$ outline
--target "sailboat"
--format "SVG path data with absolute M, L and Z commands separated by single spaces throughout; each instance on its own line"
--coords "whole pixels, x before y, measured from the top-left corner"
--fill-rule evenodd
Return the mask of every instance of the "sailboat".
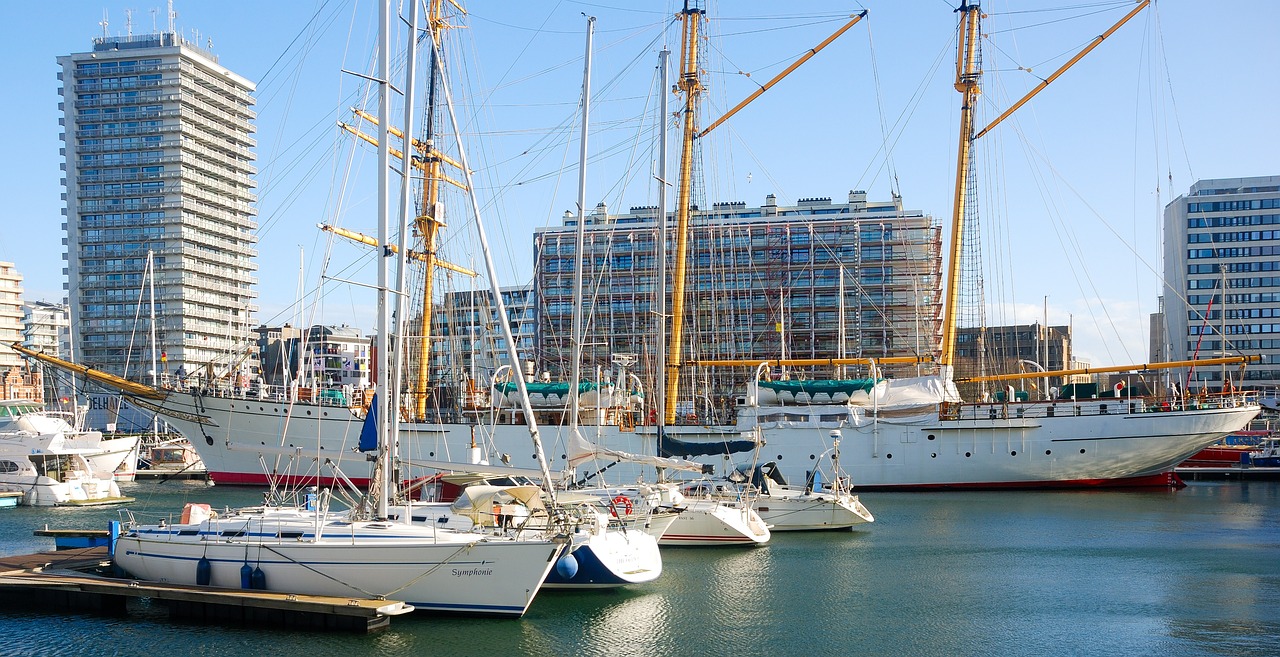
M 329 489 L 290 504 L 283 500 L 223 514 L 211 513 L 206 506 L 188 505 L 179 521 L 144 524 L 131 520 L 114 544 L 115 565 L 136 577 L 165 582 L 340 596 L 402 600 L 418 610 L 505 616 L 522 616 L 567 544 L 566 527 L 556 516 L 533 531 L 510 533 L 499 527 L 480 525 L 461 530 L 437 524 L 424 525 L 389 518 L 391 478 L 395 441 L 393 404 L 396 376 L 382 376 L 379 381 L 380 403 L 368 417 L 378 456 L 371 479 L 382 485 L 370 488 L 372 502 L 349 509 L 330 509 L 333 495 Z M 391 360 L 388 264 L 384 259 L 379 269 L 378 353 L 386 373 Z M 379 103 L 384 126 L 390 100 L 388 91 L 390 10 L 388 1 L 380 3 Z M 389 244 L 388 151 L 380 148 L 379 243 Z M 417 5 L 412 3 L 410 28 L 417 32 Z M 486 258 L 489 252 L 480 227 Z M 541 451 L 534 431 L 535 450 Z
M 593 442 L 636 454 L 691 455 L 701 449 L 741 442 L 749 450 L 765 441 L 767 456 L 790 481 L 805 481 L 819 457 L 832 449 L 831 430 L 841 432 L 844 464 L 856 488 L 1015 488 L 1173 485 L 1172 466 L 1202 447 L 1244 426 L 1260 410 L 1252 394 L 1240 392 L 1200 400 L 1121 397 L 965 402 L 956 387 L 953 365 L 958 318 L 958 262 L 968 199 L 972 197 L 968 182 L 975 133 L 973 111 L 980 80 L 977 61 L 979 5 L 967 1 L 958 13 L 963 31 L 957 51 L 956 87 L 964 93 L 946 293 L 947 303 L 936 374 L 885 380 L 874 371 L 889 360 L 822 358 L 820 365 L 863 365 L 873 370 L 867 380 L 760 382 L 769 368 L 820 363 L 775 361 L 760 363 L 757 381 L 738 398 L 736 423 L 725 426 L 674 426 L 680 369 L 696 365 L 673 350 L 663 405 L 667 423 L 661 435 L 612 422 L 596 424 Z M 263 484 L 270 478 L 259 466 L 263 453 L 319 444 L 327 457 L 342 458 L 358 436 L 363 410 L 316 397 L 313 401 L 265 396 L 245 398 L 218 389 L 177 391 L 152 388 L 61 363 L 122 391 L 132 402 L 165 415 L 198 448 L 214 482 Z M 425 458 L 443 445 L 462 449 L 473 425 L 415 421 L 400 426 L 412 459 Z M 1036 377 L 1181 367 L 1186 363 L 1154 363 L 1024 375 Z M 524 444 L 523 432 L 513 421 L 492 425 L 490 441 L 499 446 Z M 687 53 L 680 85 L 698 89 L 696 53 Z M 687 231 L 689 195 L 683 188 L 677 200 L 678 235 Z M 693 139 L 720 124 L 696 132 L 694 114 L 687 106 L 684 150 L 691 152 Z M 283 477 L 298 484 L 330 481 L 316 472 L 300 472 Z M 688 28 L 702 20 L 700 10 L 687 9 L 679 15 Z M 683 267 L 678 267 L 674 303 L 683 304 Z M 515 459 L 529 464 L 528 451 L 501 448 Z M 1200 365 L 1241 361 L 1234 358 L 1195 360 Z M 38 360 L 58 364 L 56 359 L 14 347 Z M 677 243 L 677 259 L 687 257 L 688 243 Z M 990 381 L 1011 382 L 1016 375 L 995 375 Z M 681 347 L 678 329 L 672 331 L 672 346 Z M 674 309 L 673 322 L 686 313 L 682 305 Z
M 874 374 L 865 380 L 761 382 L 764 372 L 787 361 L 761 362 L 754 385 L 738 402 L 737 429 L 762 431 L 770 453 L 778 453 L 777 468 L 801 477 L 824 446 L 826 431 L 842 438 L 849 471 L 858 489 L 1034 488 L 1178 485 L 1173 467 L 1203 447 L 1248 425 L 1261 409 L 1252 393 L 1230 392 L 1203 399 L 1162 399 L 1117 393 L 1110 397 L 1018 400 L 1010 389 L 997 401 L 965 402 L 957 390 L 956 381 L 1007 383 L 1019 378 L 1152 370 L 1190 366 L 1192 362 L 1158 363 L 955 379 L 953 375 L 959 298 L 959 266 L 966 216 L 971 203 L 972 144 L 1049 83 L 1043 83 L 980 132 L 975 130 L 974 115 L 981 75 L 978 69 L 981 10 L 976 2 L 963 1 L 957 11 L 960 20 L 955 87 L 963 96 L 942 342 L 936 375 L 886 380 Z M 1054 74 L 1052 80 L 1148 4 L 1143 2 Z M 1247 356 L 1195 361 L 1199 365 L 1247 362 Z

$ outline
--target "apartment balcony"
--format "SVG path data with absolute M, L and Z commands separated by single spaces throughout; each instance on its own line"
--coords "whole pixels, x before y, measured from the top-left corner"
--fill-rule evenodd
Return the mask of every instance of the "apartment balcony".
M 98 128 L 83 128 L 75 130 L 75 135 L 77 139 L 92 138 L 103 138 L 137 136 L 147 136 L 180 131 L 180 126 L 176 124 L 166 125 L 125 128 L 114 128 L 110 129 Z M 120 122 L 129 121 L 121 118 Z
M 132 97 L 116 97 L 89 99 L 77 99 L 73 105 L 76 109 L 111 107 L 126 105 L 130 106 L 144 104 L 169 103 L 180 101 L 178 94 L 157 91 L 140 94 Z
M 187 61 L 182 61 L 180 68 L 183 73 L 197 79 L 209 81 L 218 92 L 231 97 L 245 105 L 252 105 L 256 103 L 256 99 L 251 95 L 238 87 L 218 79 L 201 68 Z

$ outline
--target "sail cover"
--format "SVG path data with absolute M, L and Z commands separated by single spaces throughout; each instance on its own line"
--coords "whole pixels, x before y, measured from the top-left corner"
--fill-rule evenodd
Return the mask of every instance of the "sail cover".
M 375 393 L 364 420 L 359 438 L 359 451 L 364 452 L 376 451 L 378 448 L 378 438 L 377 434 L 378 420 L 378 403 L 377 394 Z
M 659 454 L 665 457 L 720 455 L 752 451 L 757 447 L 756 441 L 739 439 L 711 441 L 684 441 L 660 434 L 658 441 Z

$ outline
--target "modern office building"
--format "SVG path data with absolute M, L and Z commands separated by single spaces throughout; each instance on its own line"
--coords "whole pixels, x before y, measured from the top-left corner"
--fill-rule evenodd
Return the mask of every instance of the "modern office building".
M 853 191 L 842 204 L 829 198 L 805 198 L 792 205 L 780 205 L 771 193 L 760 207 L 747 207 L 745 202 L 714 203 L 709 211 L 696 211 L 692 219 L 686 284 L 685 359 L 728 359 L 757 361 L 782 358 L 872 357 L 930 355 L 936 352 L 940 334 L 942 271 L 940 226 L 927 214 L 903 209 L 901 199 L 869 204 L 865 192 Z M 665 291 L 664 312 L 670 312 L 671 279 L 661 288 L 657 207 L 634 207 L 626 214 L 611 214 L 600 205 L 585 218 L 585 334 L 582 366 L 588 373 L 610 365 L 615 354 L 635 354 L 647 388 L 657 383 L 652 373 L 658 351 L 658 290 Z M 562 225 L 535 230 L 539 366 L 557 378 L 567 376 L 570 362 L 577 216 L 567 212 Z M 742 389 L 755 368 L 737 367 L 701 371 L 692 389 L 722 405 Z M 668 218 L 666 238 L 667 270 L 675 254 L 674 219 Z M 831 367 L 794 374 L 830 377 Z M 909 368 L 892 368 L 901 375 Z
M 23 341 L 23 288 L 22 284 L 23 278 L 12 262 L 0 262 L 0 346 L 0 375 L 14 367 L 23 367 L 24 359 L 15 351 L 6 346 Z
M 91 50 L 59 57 L 65 152 L 67 288 L 77 361 L 115 374 L 149 381 L 153 352 L 163 353 L 160 375 L 183 366 L 188 370 L 213 368 L 219 377 L 256 367 L 245 355 L 251 346 L 256 279 L 254 166 L 253 83 L 220 65 L 215 55 L 179 35 L 171 25 L 164 33 L 94 38 Z M 149 333 L 153 305 L 156 344 L 153 350 Z
M 1195 369 L 1191 387 L 1222 388 L 1225 374 L 1231 374 L 1237 385 L 1260 390 L 1273 389 L 1280 384 L 1280 176 L 1200 180 L 1166 207 L 1164 213 L 1164 313 L 1170 361 L 1224 355 L 1262 355 L 1262 362 L 1249 365 L 1241 382 L 1236 368 L 1218 366 Z

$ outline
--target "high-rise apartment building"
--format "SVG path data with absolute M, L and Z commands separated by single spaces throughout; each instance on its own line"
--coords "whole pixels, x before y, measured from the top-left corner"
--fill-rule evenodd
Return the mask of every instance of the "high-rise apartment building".
M 22 346 L 61 358 L 71 358 L 70 331 L 68 307 L 64 304 L 42 301 L 29 301 L 22 306 L 23 316 Z M 44 397 L 48 402 L 56 402 L 65 398 L 69 399 L 75 392 L 73 382 L 64 372 L 46 370 L 47 376 L 43 377 Z
M 474 373 L 473 379 L 485 380 L 499 368 L 510 363 L 506 341 L 498 321 L 496 306 L 490 289 L 449 292 L 434 310 L 432 332 L 431 381 L 459 381 L 459 373 Z M 537 346 L 537 295 L 530 285 L 505 287 L 500 289 L 518 354 L 525 367 L 536 360 Z
M 22 285 L 23 277 L 16 269 L 14 263 L 0 261 L 0 346 L 0 376 L 13 367 L 20 367 L 24 365 L 24 360 L 18 353 L 8 348 L 8 345 L 22 341 L 23 325 L 23 289 Z
M 172 27 L 165 33 L 95 38 L 91 51 L 59 57 L 66 162 L 67 287 L 77 358 L 82 363 L 135 379 L 149 379 L 153 350 L 149 340 L 153 284 L 156 347 L 162 371 L 207 369 L 210 362 L 219 377 L 253 366 L 245 356 L 252 343 L 256 225 L 252 111 L 254 84 L 219 64 L 215 55 L 180 36 Z
M 1271 389 L 1280 384 L 1280 176 L 1201 180 L 1165 208 L 1164 289 L 1163 301 L 1169 361 L 1202 357 L 1261 354 L 1264 361 L 1248 366 L 1243 382 L 1236 377 L 1234 367 L 1196 367 L 1191 387 L 1222 388 L 1225 373 L 1252 389 Z
M 68 305 L 38 300 L 25 303 L 22 307 L 23 317 L 22 322 L 23 326 L 22 343 L 24 347 L 62 358 L 70 358 L 71 353 Z
M 761 207 L 747 207 L 745 202 L 715 203 L 709 210 L 695 211 L 689 243 L 684 359 L 761 359 L 912 356 L 935 354 L 940 336 L 942 272 L 940 227 L 928 214 L 902 209 L 901 199 L 869 204 L 865 192 L 854 191 L 843 204 L 828 198 L 802 198 L 794 206 L 782 206 L 769 194 Z M 671 279 L 660 289 L 659 227 L 656 207 L 635 207 L 625 214 L 609 214 L 603 206 L 585 217 L 584 305 L 586 312 L 583 367 L 587 372 L 610 365 L 615 354 L 634 354 L 651 387 L 658 348 L 659 289 L 666 296 L 663 312 L 670 313 Z M 535 231 L 539 366 L 563 378 L 569 371 L 577 217 L 567 212 L 562 225 Z M 698 373 L 697 390 L 722 401 L 740 390 L 754 370 L 742 367 Z M 667 220 L 666 257 L 675 259 L 674 220 Z M 831 368 L 814 376 L 832 376 Z

